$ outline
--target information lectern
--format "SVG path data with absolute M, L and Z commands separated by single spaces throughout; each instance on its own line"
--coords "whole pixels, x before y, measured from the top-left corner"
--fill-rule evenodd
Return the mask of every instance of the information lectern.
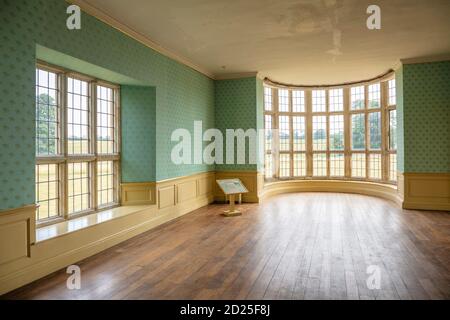
M 237 216 L 241 215 L 241 212 L 235 208 L 235 202 L 237 194 L 240 198 L 243 193 L 247 193 L 249 192 L 247 189 L 239 179 L 225 179 L 221 180 L 216 181 L 219 186 L 229 200 L 230 205 L 229 210 L 224 211 L 223 215 L 228 217 Z

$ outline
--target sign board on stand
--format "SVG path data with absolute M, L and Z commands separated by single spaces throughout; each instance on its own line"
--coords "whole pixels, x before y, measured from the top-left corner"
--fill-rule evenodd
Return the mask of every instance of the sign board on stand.
M 230 203 L 230 208 L 224 212 L 224 216 L 236 216 L 241 215 L 241 212 L 235 208 L 235 196 L 237 195 L 241 196 L 241 194 L 249 192 L 243 184 L 240 179 L 224 179 L 222 180 L 218 180 L 216 181 L 219 186 L 224 193 L 229 199 Z

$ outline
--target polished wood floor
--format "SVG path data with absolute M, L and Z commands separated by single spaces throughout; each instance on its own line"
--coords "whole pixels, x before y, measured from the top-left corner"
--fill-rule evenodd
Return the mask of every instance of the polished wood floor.
M 220 217 L 224 205 L 211 205 L 125 242 L 79 263 L 82 273 L 82 290 L 68 291 L 65 284 L 68 275 L 62 270 L 2 297 L 10 299 L 450 299 L 450 214 L 446 212 L 425 212 L 401 210 L 391 203 L 381 199 L 357 195 L 322 193 L 284 194 L 267 200 L 260 205 L 250 204 L 243 205 L 244 216 L 231 218 Z M 381 278 L 380 289 L 368 289 L 366 268 L 372 265 L 379 267 Z

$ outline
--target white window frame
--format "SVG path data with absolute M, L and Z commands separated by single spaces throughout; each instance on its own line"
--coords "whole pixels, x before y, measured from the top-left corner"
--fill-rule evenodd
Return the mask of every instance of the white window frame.
M 390 180 L 390 157 L 397 154 L 397 150 L 390 149 L 389 141 L 390 137 L 389 126 L 389 112 L 396 109 L 396 105 L 389 105 L 389 92 L 388 81 L 393 80 L 394 76 L 390 75 L 383 78 L 369 82 L 349 85 L 322 87 L 293 87 L 277 86 L 271 83 L 265 83 L 265 88 L 271 89 L 272 107 L 270 111 L 264 109 L 264 116 L 268 115 L 272 116 L 272 125 L 273 137 L 271 150 L 265 150 L 265 154 L 272 156 L 272 165 L 273 171 L 271 175 L 265 177 L 266 181 L 297 179 L 357 180 L 391 184 L 396 184 L 395 180 Z M 351 118 L 352 114 L 365 114 L 365 148 L 361 150 L 351 150 Z M 331 115 L 344 115 L 344 150 L 340 151 L 330 150 L 330 119 Z M 313 139 L 312 116 L 326 116 L 327 122 L 327 148 L 323 151 L 313 150 Z M 293 151 L 293 128 L 292 123 L 293 116 L 305 116 L 306 132 L 306 152 Z M 379 112 L 381 116 L 381 149 L 370 149 L 369 113 Z M 279 147 L 278 120 L 280 115 L 288 115 L 290 120 L 290 150 L 280 152 Z M 330 175 L 330 154 L 344 154 L 344 177 L 338 177 Z M 351 110 L 351 87 L 364 86 L 365 109 Z M 329 89 L 343 89 L 343 95 L 344 107 L 342 111 L 330 112 Z M 365 154 L 365 178 L 352 177 L 352 154 Z M 327 160 L 327 175 L 319 177 L 313 175 L 313 154 L 326 154 Z M 322 112 L 313 112 L 312 103 L 312 90 L 326 90 L 326 110 Z M 306 153 L 306 175 L 301 177 L 293 176 L 293 159 L 295 153 Z M 295 89 L 304 91 L 305 101 L 305 112 L 292 112 L 292 93 Z M 368 90 L 370 85 L 380 83 L 380 108 L 369 108 L 368 101 L 369 97 Z M 370 158 L 371 154 L 379 154 L 381 158 L 381 179 L 370 178 Z M 289 89 L 289 112 L 280 112 L 278 106 L 278 89 Z M 279 154 L 290 154 L 290 177 L 280 177 Z
M 59 216 L 46 219 L 35 219 L 38 225 L 43 226 L 78 217 L 119 206 L 120 202 L 120 170 L 121 146 L 120 123 L 120 86 L 106 81 L 97 79 L 83 74 L 45 63 L 41 61 L 37 61 L 35 70 L 39 69 L 57 74 L 58 102 L 60 112 L 58 115 L 59 129 L 58 127 L 59 137 L 58 154 L 54 155 L 40 155 L 36 154 L 36 165 L 49 164 L 56 164 L 59 177 Z M 69 77 L 88 82 L 88 91 L 89 99 L 88 103 L 89 117 L 89 154 L 68 154 L 68 123 L 67 112 L 68 108 L 67 97 L 67 85 Z M 106 87 L 112 89 L 114 102 L 113 104 L 114 112 L 114 153 L 102 154 L 97 153 L 97 100 L 96 91 L 97 86 Z M 68 194 L 68 163 L 87 162 L 90 174 L 89 180 L 90 195 L 89 199 L 90 203 L 90 208 L 86 210 L 72 213 L 69 213 Z M 114 173 L 113 184 L 113 202 L 103 205 L 98 205 L 97 192 L 97 163 L 101 161 L 112 161 Z

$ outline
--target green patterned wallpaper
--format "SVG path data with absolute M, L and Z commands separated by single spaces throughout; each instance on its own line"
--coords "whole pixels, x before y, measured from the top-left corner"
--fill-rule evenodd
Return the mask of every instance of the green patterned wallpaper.
M 404 172 L 439 173 L 450 173 L 450 61 L 441 62 L 403 65 L 403 112 L 404 144 Z
M 155 181 L 156 173 L 156 168 L 155 164 L 156 160 L 156 126 L 155 122 L 156 112 L 156 91 L 154 87 L 147 87 L 131 86 L 121 85 L 121 114 L 122 142 L 121 170 L 122 172 L 122 182 L 142 182 Z
M 402 173 L 404 172 L 404 120 L 403 114 L 404 110 L 403 101 L 404 101 L 403 96 L 403 67 L 401 67 L 395 72 L 396 82 L 396 95 L 397 103 L 396 101 L 397 111 L 397 170 Z
M 257 89 L 263 84 L 257 85 L 257 77 L 251 77 L 247 78 L 215 81 L 215 103 L 216 113 L 215 118 L 216 128 L 220 129 L 224 136 L 224 143 L 226 138 L 225 129 L 236 129 L 240 128 L 246 130 L 252 128 L 257 129 L 258 103 L 258 94 L 257 90 L 262 90 L 261 88 Z M 217 164 L 216 169 L 222 171 L 249 171 L 257 169 L 257 165 L 247 164 L 224 165 Z M 226 150 L 224 150 L 224 162 L 226 155 Z M 260 102 L 260 106 L 262 109 L 262 102 Z M 248 141 L 247 143 L 247 151 L 248 149 Z M 235 157 L 236 159 L 236 150 Z
M 191 128 L 194 120 L 202 120 L 205 127 L 214 127 L 214 81 L 196 71 L 166 57 L 132 39 L 113 28 L 86 14 L 82 14 L 81 30 L 67 30 L 66 25 L 66 9 L 68 4 L 62 0 L 0 0 L 0 50 L 2 59 L 0 59 L 0 128 L 1 132 L 0 139 L 2 150 L 0 154 L 0 210 L 34 203 L 34 138 L 35 134 L 34 115 L 34 87 L 36 44 L 132 79 L 147 86 L 156 87 L 156 179 L 159 180 L 213 169 L 210 165 L 174 165 L 170 159 L 170 151 L 173 144 L 170 140 L 170 133 L 177 128 Z

